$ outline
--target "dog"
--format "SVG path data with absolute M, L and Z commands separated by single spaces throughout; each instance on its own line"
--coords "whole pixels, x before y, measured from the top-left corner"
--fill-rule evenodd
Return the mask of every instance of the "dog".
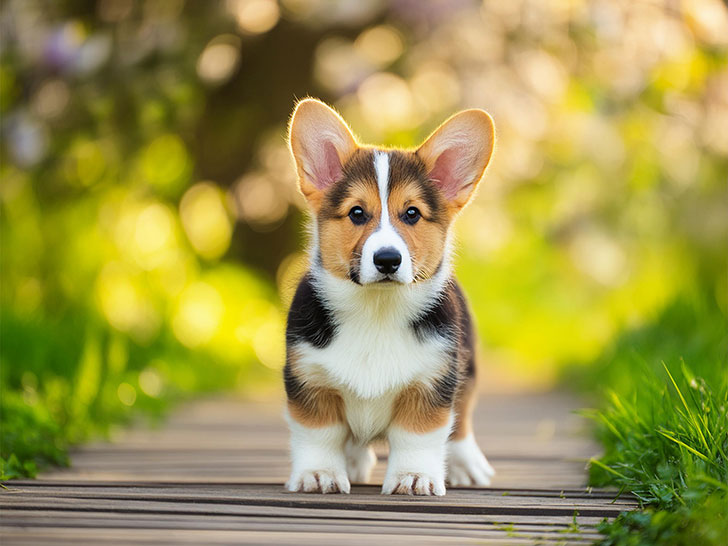
M 453 486 L 488 486 L 494 471 L 474 439 L 471 419 L 475 400 L 475 358 L 473 326 L 465 297 L 452 273 L 452 221 L 471 199 L 492 157 L 495 135 L 492 118 L 480 109 L 465 110 L 448 119 L 416 150 L 389 149 L 360 145 L 341 116 L 323 102 L 309 98 L 298 102 L 289 125 L 289 146 L 296 164 L 299 187 L 311 209 L 313 219 L 309 269 L 299 283 L 288 314 L 284 374 L 292 465 L 286 488 L 291 492 L 350 493 L 350 483 L 367 483 L 376 460 L 370 442 L 386 438 L 390 450 L 382 494 L 445 495 L 447 482 Z

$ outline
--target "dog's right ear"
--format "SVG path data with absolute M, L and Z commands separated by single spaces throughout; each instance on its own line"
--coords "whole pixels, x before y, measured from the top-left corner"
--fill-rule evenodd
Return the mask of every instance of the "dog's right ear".
M 316 212 L 320 207 L 322 197 L 327 188 L 341 179 L 344 164 L 357 148 L 357 143 L 345 122 L 333 109 L 317 99 L 305 99 L 298 103 L 292 116 L 289 128 L 289 144 L 297 166 L 300 190 Z

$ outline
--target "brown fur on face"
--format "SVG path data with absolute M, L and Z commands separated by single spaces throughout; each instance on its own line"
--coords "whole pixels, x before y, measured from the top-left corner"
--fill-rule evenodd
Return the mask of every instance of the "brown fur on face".
M 344 166 L 342 181 L 328 190 L 323 197 L 317 218 L 320 255 L 323 267 L 339 278 L 356 279 L 363 246 L 369 236 L 379 227 L 381 219 L 381 205 L 379 189 L 374 168 L 374 149 L 359 148 Z M 454 217 L 454 212 L 448 207 L 440 192 L 427 178 L 424 163 L 413 152 L 389 151 L 390 164 L 388 206 L 390 222 L 405 242 L 412 258 L 415 281 L 427 279 L 434 275 L 442 261 L 449 227 Z M 369 218 L 366 224 L 355 225 L 347 215 L 354 206 L 361 206 Z M 411 206 L 420 210 L 422 216 L 418 222 L 412 225 L 403 220 L 404 213 Z
M 390 153 L 390 187 L 388 199 L 388 206 L 390 221 L 407 246 L 411 256 L 415 281 L 427 279 L 434 275 L 443 260 L 448 230 L 453 219 L 453 215 L 449 213 L 440 193 L 427 178 L 424 164 L 414 153 L 394 151 Z M 423 216 L 414 224 L 409 224 L 402 219 L 408 207 L 416 207 Z
M 317 218 L 320 255 L 323 267 L 331 273 L 340 278 L 348 279 L 357 277 L 362 248 L 367 239 L 378 226 L 378 220 L 381 215 L 381 205 L 376 178 L 373 169 L 373 150 L 359 148 L 345 165 L 343 171 L 343 180 L 328 191 L 325 195 Z M 348 216 L 351 209 L 356 206 L 362 207 L 369 219 L 367 223 L 360 225 L 354 224 Z

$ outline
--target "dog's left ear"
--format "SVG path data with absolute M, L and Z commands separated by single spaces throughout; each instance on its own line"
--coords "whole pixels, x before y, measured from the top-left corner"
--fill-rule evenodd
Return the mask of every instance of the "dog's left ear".
M 468 203 L 483 175 L 492 155 L 495 137 L 494 124 L 490 115 L 479 109 L 470 109 L 456 114 L 443 123 L 415 152 L 424 162 L 428 171 L 428 177 L 443 193 L 452 208 L 457 212 Z
M 306 99 L 298 103 L 292 116 L 289 128 L 289 137 L 290 147 L 297 166 L 300 189 L 315 211 L 319 209 L 324 192 L 332 185 L 341 179 L 343 166 L 346 161 L 357 148 L 356 142 L 350 130 L 342 118 L 330 107 L 317 99 Z

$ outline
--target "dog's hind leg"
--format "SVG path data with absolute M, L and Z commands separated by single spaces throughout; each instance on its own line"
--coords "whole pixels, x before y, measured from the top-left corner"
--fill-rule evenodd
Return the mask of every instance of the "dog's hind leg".
M 476 441 L 473 433 L 472 416 L 477 396 L 474 363 L 472 357 L 466 367 L 465 376 L 454 405 L 456 415 L 454 428 L 448 443 L 448 458 L 447 481 L 451 486 L 488 486 L 495 471 L 483 454 Z

